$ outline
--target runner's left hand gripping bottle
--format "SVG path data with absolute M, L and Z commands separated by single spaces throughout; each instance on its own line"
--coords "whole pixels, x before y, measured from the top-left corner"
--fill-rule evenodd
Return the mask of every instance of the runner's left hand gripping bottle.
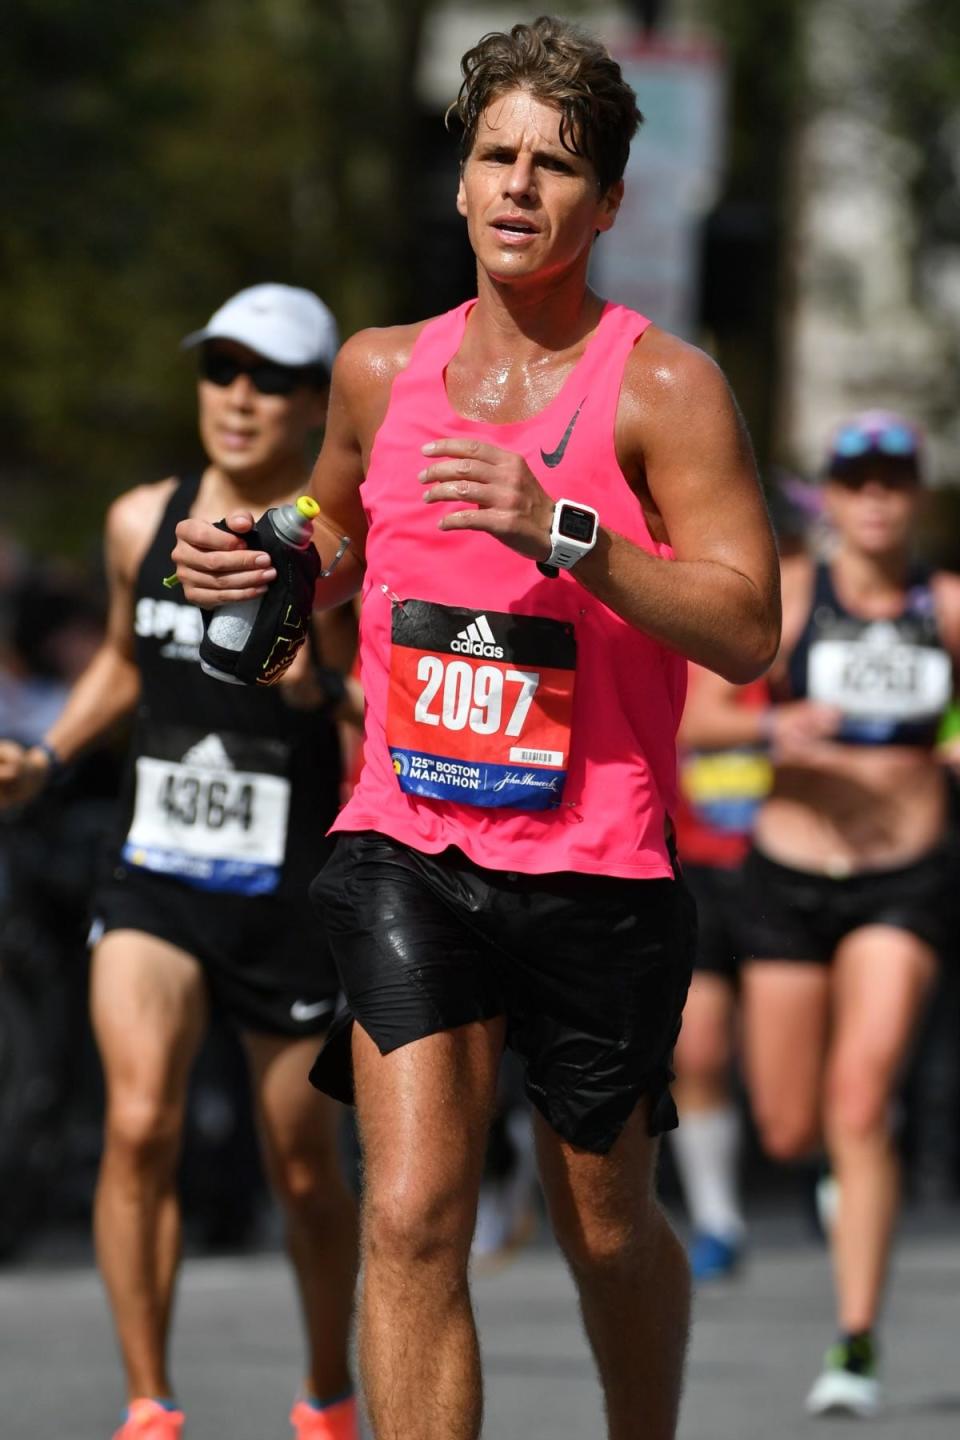
M 222 606 L 209 614 L 203 613 L 204 634 L 200 646 L 200 664 L 205 673 L 231 684 L 273 685 L 293 661 L 306 637 L 316 583 L 336 567 L 349 545 L 348 537 L 341 537 L 340 547 L 330 565 L 325 571 L 312 541 L 313 522 L 320 508 L 310 496 L 300 496 L 296 502 L 268 509 L 242 538 L 250 549 L 261 549 L 269 555 L 277 574 L 262 596 Z M 217 527 L 229 531 L 225 520 L 220 520 Z

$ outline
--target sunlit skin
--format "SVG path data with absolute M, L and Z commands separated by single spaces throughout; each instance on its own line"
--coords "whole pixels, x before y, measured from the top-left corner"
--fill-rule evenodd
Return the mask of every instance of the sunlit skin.
M 651 325 L 625 367 L 616 432 L 617 457 L 655 539 L 671 543 L 679 563 L 668 567 L 602 525 L 595 550 L 577 566 L 576 578 L 624 620 L 737 683 L 756 677 L 773 657 L 779 632 L 776 560 L 747 437 L 722 375 L 703 353 Z M 583 352 L 603 313 L 604 301 L 586 286 L 587 268 L 594 239 L 614 224 L 622 192 L 621 181 L 602 192 L 592 163 L 566 150 L 560 142 L 561 112 L 521 89 L 493 99 L 481 118 L 473 147 L 464 164 L 457 200 L 477 256 L 478 299 L 445 376 L 448 399 L 457 414 L 502 424 L 526 420 L 547 406 Z M 329 424 L 312 485 L 323 512 L 353 543 L 350 558 L 325 585 L 325 599 L 335 604 L 360 585 L 367 519 L 358 490 L 389 401 L 392 378 L 406 367 L 422 324 L 359 332 L 342 347 L 335 367 Z M 424 463 L 418 475 L 426 504 L 438 506 L 437 530 L 484 530 L 529 560 L 545 559 L 554 502 L 520 455 L 468 436 L 440 436 L 423 447 Z M 241 544 L 250 517 L 227 511 L 233 537 L 181 521 L 173 557 L 187 596 L 200 606 L 247 599 L 273 577 L 268 556 Z M 679 583 L 686 590 L 683 604 L 672 594 Z
M 360 1308 L 360 1344 L 366 1396 L 377 1434 L 472 1440 L 480 1433 L 481 1374 L 466 1272 L 485 1133 L 503 1037 L 501 1020 L 458 1027 L 383 1055 L 359 1025 L 353 1033 L 356 1092 L 365 1156 L 366 1247 Z M 747 438 L 723 376 L 703 353 L 651 325 L 626 360 L 613 439 L 622 474 L 654 535 L 671 543 L 676 558 L 668 563 L 601 521 L 596 549 L 578 563 L 572 579 L 635 629 L 737 681 L 751 679 L 772 660 L 780 630 L 776 556 Z M 513 89 L 489 103 L 462 171 L 457 201 L 477 257 L 477 299 L 443 377 L 454 414 L 498 426 L 533 420 L 553 401 L 599 325 L 606 302 L 586 286 L 593 241 L 614 223 L 623 186 L 602 191 L 592 164 L 560 144 L 560 111 Z M 655 1201 L 652 1179 L 656 1149 L 640 1106 L 608 1157 L 569 1146 L 543 1122 L 537 1135 L 541 1173 L 555 1232 L 577 1276 L 583 1313 L 606 1392 L 609 1437 L 634 1437 L 639 1414 L 649 1440 L 674 1436 L 689 1295 L 683 1255 Z M 554 501 L 522 454 L 464 433 L 425 435 L 420 469 L 395 472 L 398 487 L 418 480 L 429 519 L 422 539 L 424 565 L 452 531 L 482 531 L 530 562 L 547 558 Z M 396 379 L 408 365 L 424 323 L 359 332 L 343 345 L 336 363 L 324 443 L 312 487 L 324 513 L 355 543 L 322 599 L 338 599 L 360 584 L 369 516 L 360 492 Z M 253 573 L 268 560 L 195 520 L 181 522 L 174 557 L 187 596 L 201 606 L 247 597 Z
M 622 180 L 601 193 L 593 165 L 584 157 L 573 154 L 560 142 L 561 112 L 523 90 L 513 90 L 494 100 L 480 118 L 472 150 L 463 165 L 456 206 L 468 223 L 468 234 L 481 271 L 496 285 L 535 281 L 536 288 L 549 291 L 554 304 L 557 286 L 567 277 L 575 279 L 577 295 L 582 302 L 583 281 L 594 237 L 612 227 L 623 193 Z
M 289 472 L 291 489 L 295 487 L 303 476 L 308 437 L 325 422 L 326 393 L 303 384 L 289 395 L 260 394 L 247 374 L 238 374 L 229 386 L 219 386 L 203 378 L 198 380 L 198 420 L 201 442 L 212 463 L 240 489 L 245 491 L 266 480 L 273 495 L 283 487 L 282 477 Z M 213 351 L 229 355 L 245 364 L 254 364 L 263 358 L 237 342 L 219 340 L 208 343 Z

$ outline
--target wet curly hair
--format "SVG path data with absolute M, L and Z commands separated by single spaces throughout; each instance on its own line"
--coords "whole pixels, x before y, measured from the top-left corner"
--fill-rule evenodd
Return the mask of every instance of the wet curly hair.
M 632 139 L 642 121 L 635 92 L 623 79 L 620 66 L 597 40 L 569 22 L 545 15 L 528 24 L 517 24 L 508 32 L 489 32 L 460 60 L 463 79 L 457 99 L 447 110 L 447 126 L 461 125 L 460 152 L 462 165 L 472 150 L 480 118 L 490 102 L 511 90 L 524 90 L 543 103 L 555 106 L 561 113 L 560 141 L 569 152 L 587 159 L 594 166 L 601 194 L 623 176 Z

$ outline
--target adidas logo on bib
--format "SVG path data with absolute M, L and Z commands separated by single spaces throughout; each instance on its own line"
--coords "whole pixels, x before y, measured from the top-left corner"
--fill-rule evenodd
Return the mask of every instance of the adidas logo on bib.
M 496 640 L 486 616 L 481 614 L 476 620 L 460 631 L 450 643 L 450 651 L 481 657 L 502 659 L 504 654 L 503 648 L 496 644 Z
M 182 764 L 199 768 L 208 768 L 224 770 L 233 770 L 234 765 L 220 737 L 215 734 L 209 734 L 191 747 L 182 757 Z

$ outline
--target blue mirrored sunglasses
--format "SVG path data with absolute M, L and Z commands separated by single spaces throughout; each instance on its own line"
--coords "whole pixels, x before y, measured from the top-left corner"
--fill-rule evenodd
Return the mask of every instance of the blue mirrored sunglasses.
M 832 454 L 837 459 L 853 459 L 869 454 L 879 454 L 895 458 L 914 458 L 918 451 L 917 437 L 913 431 L 904 424 L 892 423 L 878 428 L 864 428 L 854 425 L 846 426 L 838 432 L 832 443 Z

